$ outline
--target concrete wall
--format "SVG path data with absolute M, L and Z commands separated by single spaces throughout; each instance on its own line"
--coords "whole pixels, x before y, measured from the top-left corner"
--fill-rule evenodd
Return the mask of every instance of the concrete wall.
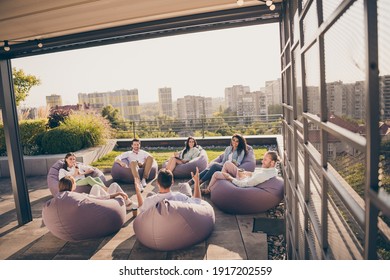
M 64 159 L 66 154 L 55 154 L 53 155 L 24 156 L 25 172 L 27 176 L 32 176 L 47 175 L 50 168 L 56 161 L 60 159 Z M 87 164 L 89 164 L 97 160 L 108 153 L 112 151 L 116 144 L 116 140 L 109 140 L 106 145 L 90 148 L 85 149 L 75 152 L 78 161 Z M 6 157 L 0 157 L 0 177 L 10 177 L 8 158 Z

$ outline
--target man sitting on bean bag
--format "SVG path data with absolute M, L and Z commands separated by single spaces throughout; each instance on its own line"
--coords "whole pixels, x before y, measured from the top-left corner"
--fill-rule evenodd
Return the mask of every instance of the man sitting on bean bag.
M 179 192 L 171 191 L 171 187 L 174 182 L 173 175 L 171 171 L 163 168 L 159 172 L 157 178 L 157 182 L 159 190 L 158 193 L 149 196 L 144 200 L 141 194 L 141 188 L 140 184 L 136 180 L 135 184 L 136 194 L 138 202 L 139 208 L 139 212 L 141 213 L 155 206 L 157 203 L 166 199 L 169 200 L 182 201 L 187 203 L 191 203 L 200 204 L 201 200 L 201 195 L 199 185 L 199 171 L 197 167 L 195 175 L 192 172 L 191 174 L 194 181 L 194 194 L 195 195 L 191 196 L 192 192 L 191 187 L 186 183 L 179 184 Z

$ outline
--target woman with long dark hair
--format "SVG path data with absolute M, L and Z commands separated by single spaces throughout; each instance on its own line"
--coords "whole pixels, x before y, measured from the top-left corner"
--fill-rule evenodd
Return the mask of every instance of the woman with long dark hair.
M 167 164 L 166 167 L 167 170 L 173 171 L 177 165 L 184 164 L 199 156 L 200 155 L 200 151 L 197 145 L 196 139 L 191 136 L 189 136 L 186 141 L 185 144 L 186 144 L 185 148 L 181 151 L 179 152 L 175 152 L 173 156 L 169 159 Z
M 59 171 L 59 180 L 66 176 L 72 176 L 75 180 L 77 186 L 84 185 L 88 185 L 92 186 L 96 184 L 104 188 L 102 189 L 108 189 L 103 182 L 99 177 L 94 178 L 88 175 L 93 173 L 94 169 L 90 166 L 79 163 L 76 162 L 76 155 L 73 153 L 67 153 L 64 160 L 64 165 Z
M 232 162 L 235 166 L 239 166 L 243 160 L 248 151 L 246 140 L 242 135 L 238 134 L 234 134 L 231 139 L 230 145 L 226 148 L 222 156 L 220 161 L 212 161 L 206 169 L 202 171 L 199 175 L 200 179 L 200 184 L 204 183 L 210 180 L 213 174 L 218 171 L 221 171 L 225 162 Z M 187 183 L 191 184 L 192 180 Z

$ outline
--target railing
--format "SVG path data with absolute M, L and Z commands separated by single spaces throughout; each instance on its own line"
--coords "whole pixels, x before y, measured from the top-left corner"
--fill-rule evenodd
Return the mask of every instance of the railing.
M 281 120 L 282 116 L 278 114 L 276 115 L 265 115 L 243 116 L 206 117 L 183 119 L 174 119 L 166 117 L 159 117 L 154 120 L 124 121 L 117 126 L 117 133 L 116 138 L 131 138 L 138 137 L 142 138 L 157 137 L 184 137 L 191 135 L 204 138 L 206 136 L 226 136 L 235 133 L 239 133 L 247 135 L 255 135 L 270 134 L 272 135 L 281 134 L 282 125 Z

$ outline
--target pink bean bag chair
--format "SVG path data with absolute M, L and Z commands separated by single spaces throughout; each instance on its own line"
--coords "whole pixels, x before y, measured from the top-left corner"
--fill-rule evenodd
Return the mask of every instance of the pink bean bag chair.
M 160 202 L 154 207 L 138 215 L 133 224 L 135 233 L 138 240 L 144 245 L 152 249 L 163 251 L 168 251 L 182 249 L 196 244 L 206 239 L 211 233 L 214 227 L 215 221 L 215 215 L 212 206 L 207 202 L 202 200 L 200 204 L 189 203 L 165 200 Z
M 59 192 L 58 188 L 59 180 L 59 171 L 63 166 L 64 162 L 65 161 L 61 159 L 56 162 L 49 170 L 47 177 L 47 182 L 49 189 L 53 196 L 54 196 Z M 95 171 L 91 174 L 88 176 L 94 177 L 98 177 L 104 182 L 106 186 L 108 185 L 107 181 L 102 171 L 96 168 L 94 168 Z M 75 192 L 83 193 L 89 193 L 92 186 L 88 185 L 84 185 L 82 186 L 77 186 Z
M 243 188 L 235 186 L 232 182 L 225 180 L 218 180 L 211 188 L 210 198 L 214 205 L 226 213 L 235 214 L 253 214 L 266 211 L 278 205 L 284 197 L 284 183 L 282 177 L 275 177 L 254 187 Z
M 114 181 L 117 182 L 130 183 L 130 184 L 134 183 L 134 177 L 131 172 L 129 168 L 123 167 L 117 163 L 115 161 L 114 163 L 111 170 L 111 174 Z M 158 169 L 158 165 L 156 161 L 154 159 L 151 169 L 148 180 L 151 180 L 155 178 L 157 174 Z M 138 172 L 141 179 L 143 174 L 144 170 L 143 168 L 139 168 Z M 130 163 L 127 159 L 123 159 L 122 162 L 126 163 L 128 167 Z
M 45 203 L 42 212 L 43 222 L 52 234 L 61 239 L 67 241 L 80 241 L 104 237 L 116 232 L 121 228 L 125 221 L 126 215 L 126 208 L 123 198 L 118 198 L 105 200 L 88 197 L 86 193 L 81 193 L 64 191 L 59 193 Z
M 207 168 L 208 163 L 208 159 L 207 152 L 203 149 L 202 148 L 199 156 L 184 164 L 177 165 L 173 171 L 173 174 L 175 178 L 180 179 L 191 178 L 191 172 L 195 173 L 196 171 L 196 167 L 198 167 L 200 172 Z M 168 162 L 167 160 L 166 162 L 161 166 L 165 168 Z

